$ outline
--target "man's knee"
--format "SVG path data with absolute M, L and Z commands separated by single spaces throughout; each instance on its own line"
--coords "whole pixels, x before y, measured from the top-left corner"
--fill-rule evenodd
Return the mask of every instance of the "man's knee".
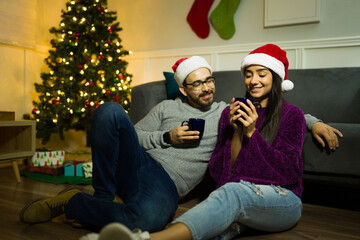
M 107 102 L 103 104 L 102 104 L 97 108 L 96 108 L 94 112 L 94 116 L 102 115 L 107 114 L 109 114 L 120 111 L 124 111 L 122 107 L 118 103 L 112 102 Z
M 93 124 L 103 124 L 110 121 L 118 121 L 114 119 L 121 118 L 128 117 L 122 106 L 114 102 L 108 102 L 101 105 L 96 109 L 95 110 L 93 116 Z

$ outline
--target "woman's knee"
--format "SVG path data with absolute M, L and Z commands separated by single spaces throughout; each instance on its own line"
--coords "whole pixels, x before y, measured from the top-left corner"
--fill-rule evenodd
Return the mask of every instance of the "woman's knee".
M 230 197 L 228 196 L 238 197 L 239 195 L 241 196 L 243 195 L 242 191 L 243 192 L 247 191 L 246 187 L 244 187 L 241 183 L 235 182 L 230 182 L 228 183 L 227 183 L 218 189 L 220 195 L 224 195 L 223 197 L 227 196 L 226 198 Z

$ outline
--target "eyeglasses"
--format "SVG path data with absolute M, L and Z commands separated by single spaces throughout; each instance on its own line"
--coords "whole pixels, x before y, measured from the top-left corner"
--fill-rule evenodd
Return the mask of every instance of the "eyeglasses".
M 205 81 L 198 80 L 193 82 L 194 83 L 188 84 L 184 83 L 183 85 L 188 86 L 186 85 L 190 85 L 192 86 L 194 90 L 198 90 L 202 89 L 203 85 L 205 84 L 209 87 L 214 87 L 215 82 L 215 78 L 211 76 L 212 77 L 208 77 Z

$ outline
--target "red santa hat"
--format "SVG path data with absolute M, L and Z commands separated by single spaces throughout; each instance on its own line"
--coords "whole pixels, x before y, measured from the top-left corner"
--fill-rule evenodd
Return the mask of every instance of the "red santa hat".
M 177 82 L 181 87 L 187 76 L 192 72 L 200 68 L 205 68 L 209 69 L 211 75 L 212 73 L 212 68 L 204 58 L 199 56 L 193 56 L 189 58 L 182 58 L 177 61 L 173 66 L 172 68 L 174 72 L 174 77 Z
M 282 87 L 282 91 L 289 91 L 294 88 L 294 84 L 288 78 L 288 68 L 289 64 L 286 56 L 286 52 L 276 45 L 272 44 L 267 44 L 258 48 L 251 52 L 246 56 L 241 65 L 241 71 L 244 77 L 245 68 L 251 65 L 260 65 L 270 69 L 279 75 L 282 80 L 283 80 L 281 85 Z

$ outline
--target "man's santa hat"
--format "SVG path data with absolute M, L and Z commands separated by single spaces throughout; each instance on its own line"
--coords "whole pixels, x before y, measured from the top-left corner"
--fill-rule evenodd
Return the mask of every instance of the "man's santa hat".
M 199 56 L 193 56 L 189 58 L 182 58 L 177 61 L 173 66 L 172 68 L 174 72 L 174 77 L 177 82 L 179 86 L 183 86 L 183 84 L 187 76 L 192 72 L 200 68 L 207 68 L 210 72 L 211 75 L 212 73 L 212 68 L 204 58 Z
M 286 56 L 286 52 L 276 45 L 272 44 L 267 44 L 258 48 L 251 52 L 246 56 L 241 65 L 241 71 L 244 77 L 245 68 L 251 65 L 260 65 L 270 69 L 280 76 L 282 80 L 282 91 L 289 91 L 294 88 L 294 84 L 288 78 L 288 68 L 289 64 Z

